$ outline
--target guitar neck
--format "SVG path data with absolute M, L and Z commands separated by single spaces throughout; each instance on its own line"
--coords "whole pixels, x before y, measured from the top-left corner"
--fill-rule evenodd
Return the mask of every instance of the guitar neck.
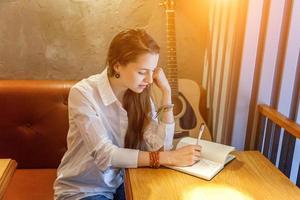
M 174 95 L 178 95 L 178 74 L 177 67 L 176 48 L 176 41 L 175 22 L 175 10 L 173 9 L 166 9 L 166 18 L 167 38 L 167 58 L 166 75 L 169 81 L 173 96 Z

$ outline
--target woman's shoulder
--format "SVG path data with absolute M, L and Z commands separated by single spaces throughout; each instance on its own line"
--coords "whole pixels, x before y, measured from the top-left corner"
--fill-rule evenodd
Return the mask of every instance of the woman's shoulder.
M 100 78 L 100 74 L 95 74 L 81 80 L 72 86 L 71 90 L 78 90 L 83 93 L 89 93 L 94 92 L 97 88 L 97 83 L 99 82 Z

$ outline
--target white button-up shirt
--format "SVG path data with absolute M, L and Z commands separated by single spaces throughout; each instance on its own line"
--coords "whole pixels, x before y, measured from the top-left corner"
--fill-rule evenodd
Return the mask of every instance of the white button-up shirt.
M 69 94 L 69 102 L 68 106 L 69 112 L 69 130 L 67 138 L 68 149 L 63 157 L 57 172 L 57 178 L 54 184 L 55 195 L 55 199 L 80 199 L 84 197 L 100 194 L 112 199 L 115 192 L 119 185 L 123 183 L 123 172 L 122 168 L 137 168 L 139 150 L 124 148 L 124 140 L 127 129 L 128 123 L 127 113 L 115 96 L 108 80 L 107 68 L 101 74 L 97 74 L 92 76 L 79 82 L 72 87 Z M 174 123 L 170 124 L 166 124 L 153 119 L 145 131 L 142 145 L 144 150 L 151 151 L 160 149 L 163 146 L 165 151 L 172 149 L 172 142 L 174 134 Z M 152 116 L 155 116 L 155 109 L 152 102 Z

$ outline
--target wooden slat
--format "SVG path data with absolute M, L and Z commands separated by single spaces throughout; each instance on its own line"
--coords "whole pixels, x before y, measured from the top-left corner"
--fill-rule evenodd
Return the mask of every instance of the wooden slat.
M 281 150 L 280 155 L 279 164 L 278 168 L 284 173 L 285 172 L 286 162 L 287 154 L 288 150 L 289 136 L 285 131 L 284 133 L 281 146 Z
M 270 145 L 272 142 L 273 127 L 273 123 L 272 121 L 268 119 L 267 122 L 267 127 L 265 133 L 264 141 L 263 150 L 263 154 L 268 158 L 270 158 Z
M 259 151 L 262 151 L 262 147 L 264 135 L 265 126 L 266 122 L 266 117 L 265 117 L 260 114 L 259 115 L 258 120 L 259 118 L 259 123 L 258 127 L 256 131 L 257 131 L 256 135 L 257 137 L 255 141 L 256 141 L 256 144 L 255 145 Z
M 270 159 L 273 164 L 276 165 L 277 154 L 279 145 L 279 141 L 280 137 L 281 127 L 279 125 L 275 124 L 275 128 L 273 137 L 272 148 L 271 153 L 271 157 Z
M 290 174 L 292 163 L 294 151 L 295 143 L 295 137 L 291 135 L 287 132 L 285 131 L 282 143 L 282 147 L 280 157 L 279 164 L 278 168 L 288 177 L 290 176 Z
M 294 136 L 290 135 L 289 136 L 288 150 L 287 154 L 285 170 L 284 172 L 286 176 L 290 177 L 291 170 L 292 168 L 294 152 L 295 148 L 296 138 Z
M 269 105 L 273 106 L 277 109 L 278 107 L 280 95 L 281 86 L 284 69 L 286 52 L 287 52 L 288 36 L 290 28 L 292 9 L 293 0 L 285 0 L 281 26 L 280 36 L 276 60 L 275 72 L 273 80 L 273 83 L 271 97 L 271 104 Z
M 260 113 L 270 119 L 295 137 L 298 138 L 300 138 L 300 125 L 298 124 L 294 121 L 289 119 L 285 116 L 279 112 L 269 106 L 260 104 L 258 107 Z

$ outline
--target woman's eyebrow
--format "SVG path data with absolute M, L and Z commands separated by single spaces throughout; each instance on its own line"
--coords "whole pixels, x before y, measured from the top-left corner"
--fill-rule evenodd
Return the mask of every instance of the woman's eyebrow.
M 154 71 L 154 68 L 153 70 L 148 68 L 139 68 L 139 70 L 145 70 L 148 71 L 146 70 Z

